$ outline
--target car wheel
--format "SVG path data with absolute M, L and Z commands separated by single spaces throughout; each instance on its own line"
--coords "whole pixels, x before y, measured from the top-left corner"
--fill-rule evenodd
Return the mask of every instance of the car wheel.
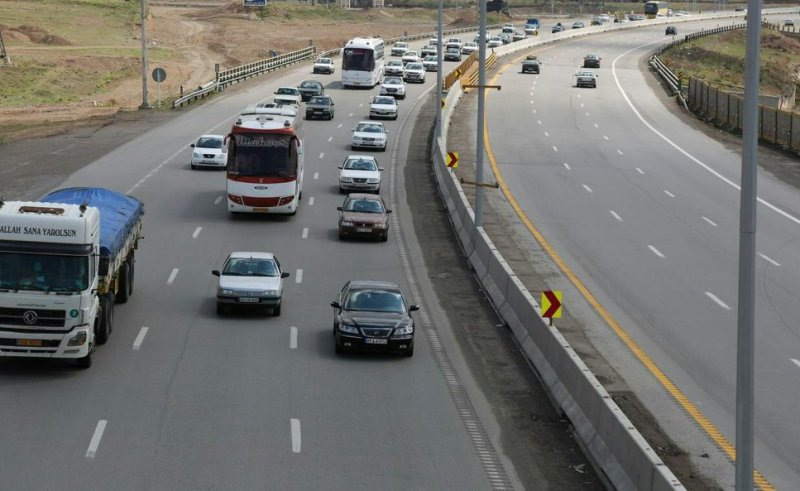
M 398 116 L 396 113 L 393 119 L 393 120 L 397 120 Z
M 338 237 L 339 235 L 339 240 L 345 240 L 346 237 L 344 233 L 340 231 L 339 230 Z
M 223 316 L 226 314 L 227 310 L 227 309 L 223 304 L 219 304 L 219 302 L 216 306 L 216 312 L 218 316 Z
M 281 314 L 281 305 L 276 306 L 278 307 L 273 308 L 272 313 L 273 316 L 280 316 Z
M 386 150 L 386 146 L 382 147 L 380 150 L 381 152 L 385 152 Z
M 190 166 L 192 170 L 196 170 L 197 168 L 197 166 L 195 164 L 191 163 Z
M 335 354 L 339 355 L 344 353 L 344 349 L 335 338 L 334 340 L 334 350 Z
M 387 242 L 388 240 L 388 230 L 386 233 L 385 232 L 381 238 L 382 243 L 383 242 Z
M 413 356 L 414 350 L 413 343 L 412 345 L 409 349 L 402 353 L 403 356 L 405 357 L 409 357 L 409 358 Z

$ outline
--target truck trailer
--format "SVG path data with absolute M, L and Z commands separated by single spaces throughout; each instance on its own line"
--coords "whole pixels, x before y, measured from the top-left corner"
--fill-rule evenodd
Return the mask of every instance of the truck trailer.
M 47 194 L 38 201 L 0 201 L 0 356 L 64 358 L 75 359 L 78 366 L 84 368 L 91 366 L 94 349 L 107 341 L 113 328 L 114 303 L 125 303 L 133 292 L 135 253 L 142 235 L 143 203 L 137 199 L 112 190 L 100 188 L 67 188 Z

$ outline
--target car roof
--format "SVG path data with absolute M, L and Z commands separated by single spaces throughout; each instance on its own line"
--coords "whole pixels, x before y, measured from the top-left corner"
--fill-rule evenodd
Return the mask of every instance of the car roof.
M 363 124 L 368 125 L 378 125 L 382 127 L 384 126 L 382 122 L 371 120 L 361 120 L 356 123 L 356 126 Z
M 270 259 L 274 259 L 274 254 L 270 252 L 250 252 L 238 251 L 230 253 L 229 258 L 251 258 Z
M 349 289 L 374 289 L 391 290 L 395 291 L 400 292 L 399 286 L 395 283 L 385 281 L 365 280 L 351 280 L 349 283 Z
M 346 199 L 363 199 L 377 201 L 383 201 L 380 195 L 369 193 L 349 193 Z
M 198 140 L 202 138 L 209 138 L 224 139 L 224 137 L 223 135 L 211 134 L 206 134 L 198 137 Z
M 353 155 L 348 155 L 345 160 L 358 159 L 371 160 L 375 161 L 376 160 L 374 156 L 351 154 Z

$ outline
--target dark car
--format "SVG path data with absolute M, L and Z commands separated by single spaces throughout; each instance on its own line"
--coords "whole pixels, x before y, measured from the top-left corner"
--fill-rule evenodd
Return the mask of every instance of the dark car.
M 324 87 L 322 83 L 318 81 L 312 80 L 306 80 L 301 83 L 298 88 L 300 92 L 302 101 L 308 101 L 311 97 L 324 95 Z
M 460 49 L 456 48 L 448 48 L 445 52 L 443 57 L 444 61 L 461 61 L 461 54 Z
M 414 321 L 410 313 L 419 309 L 417 305 L 408 305 L 398 285 L 393 283 L 376 281 L 348 281 L 330 304 L 334 309 L 333 329 L 335 352 L 339 354 L 347 350 L 378 350 L 399 353 L 407 357 L 413 356 L 414 346 Z
M 388 240 L 389 216 L 392 211 L 387 208 L 383 200 L 379 195 L 356 193 L 351 193 L 345 199 L 344 204 L 336 209 L 340 212 L 338 228 L 340 239 L 357 236 L 373 238 L 377 238 L 384 242 Z
M 665 31 L 665 35 L 677 35 L 677 27 L 673 26 L 668 26 Z
M 552 33 L 556 33 L 564 31 L 566 29 L 560 22 L 553 26 L 551 31 Z
M 306 119 L 323 119 L 332 120 L 334 117 L 334 104 L 333 100 L 330 96 L 326 96 L 313 96 L 306 105 Z
M 509 34 L 505 33 L 501 33 L 496 37 L 499 37 L 502 41 L 504 45 L 506 44 L 510 44 L 512 41 L 512 36 Z
M 523 62 L 521 72 L 524 73 L 536 73 L 536 74 L 540 73 L 540 62 L 536 55 L 529 55 Z
M 588 54 L 584 57 L 583 66 L 585 68 L 600 68 L 600 64 L 601 58 L 594 54 Z

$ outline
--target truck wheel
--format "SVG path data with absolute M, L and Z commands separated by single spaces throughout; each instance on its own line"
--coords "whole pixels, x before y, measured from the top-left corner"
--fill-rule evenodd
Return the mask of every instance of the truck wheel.
M 109 337 L 113 327 L 113 313 L 114 297 L 113 293 L 109 293 L 100 299 L 101 314 L 95 325 L 95 336 L 97 344 L 105 344 Z
M 132 295 L 134 291 L 135 267 L 135 259 L 132 255 L 128 260 L 129 275 L 128 276 L 128 296 Z
M 76 366 L 82 369 L 86 369 L 92 366 L 92 351 L 91 348 L 86 356 L 76 359 Z
M 121 264 L 119 275 L 119 279 L 118 286 L 119 286 L 115 300 L 116 303 L 123 304 L 128 301 L 130 290 L 130 264 L 126 261 Z

